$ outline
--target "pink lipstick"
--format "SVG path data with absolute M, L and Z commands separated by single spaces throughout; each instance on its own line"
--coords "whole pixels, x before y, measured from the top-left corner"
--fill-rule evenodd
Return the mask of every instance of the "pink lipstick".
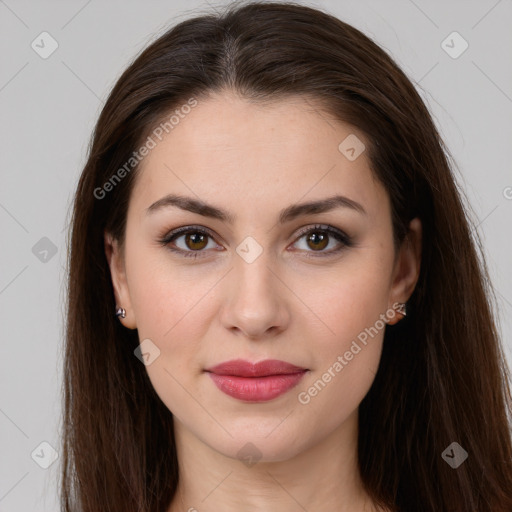
M 280 360 L 266 360 L 255 363 L 238 359 L 225 362 L 205 370 L 210 376 L 217 387 L 227 395 L 240 400 L 252 402 L 262 402 L 274 399 L 297 385 L 308 370 Z

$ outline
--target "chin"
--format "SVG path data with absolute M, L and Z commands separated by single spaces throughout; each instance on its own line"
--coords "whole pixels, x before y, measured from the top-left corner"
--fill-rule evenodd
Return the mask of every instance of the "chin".
M 292 459 L 317 441 L 313 437 L 308 437 L 302 426 L 289 424 L 286 429 L 282 427 L 286 421 L 279 425 L 282 419 L 274 418 L 256 426 L 253 419 L 250 426 L 226 425 L 227 430 L 231 433 L 232 438 L 228 434 L 211 438 L 211 432 L 195 432 L 198 437 L 215 451 L 227 457 L 239 460 L 249 465 L 256 462 L 278 462 Z

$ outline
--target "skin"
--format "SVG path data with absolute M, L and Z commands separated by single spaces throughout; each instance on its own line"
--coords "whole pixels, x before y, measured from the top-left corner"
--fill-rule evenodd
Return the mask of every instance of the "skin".
M 129 203 L 125 245 L 121 247 L 105 232 L 105 245 L 117 304 L 126 309 L 126 318 L 120 320 L 127 329 L 138 329 L 140 341 L 150 338 L 161 354 L 146 368 L 155 391 L 173 414 L 181 484 L 168 512 L 250 511 L 285 512 L 327 510 L 353 512 L 377 510 L 363 489 L 357 467 L 358 406 L 370 388 L 379 365 L 384 327 L 306 404 L 299 403 L 298 394 L 309 389 L 350 346 L 360 333 L 374 324 L 395 302 L 407 302 L 419 277 L 421 224 L 417 218 L 410 223 L 410 235 L 396 253 L 393 244 L 389 196 L 372 174 L 365 152 L 351 162 L 337 148 L 349 133 L 366 140 L 354 127 L 329 118 L 305 98 L 295 97 L 268 106 L 251 103 L 226 90 L 200 102 L 144 159 Z M 219 391 L 204 369 L 235 357 L 254 361 L 280 359 L 310 370 L 296 387 L 271 401 L 260 403 L 241 402 Z M 233 225 L 171 206 L 146 214 L 147 207 L 170 192 L 200 199 L 230 212 L 237 217 Z M 362 204 L 367 214 L 343 207 L 322 213 L 304 215 L 280 226 L 278 212 L 292 204 L 326 198 L 338 193 Z M 200 245 L 203 258 L 180 257 L 157 241 L 174 228 L 190 225 L 209 229 L 213 235 L 201 244 L 175 238 L 174 246 L 190 252 Z M 330 236 L 328 247 L 297 233 L 316 224 L 329 224 L 347 233 L 355 244 L 349 248 Z M 249 264 L 235 250 L 250 235 L 262 247 L 262 254 Z M 261 458 L 251 467 L 240 460 L 239 450 L 250 442 Z M 402 319 L 398 312 L 389 324 Z M 340 246 L 341 252 L 327 254 Z

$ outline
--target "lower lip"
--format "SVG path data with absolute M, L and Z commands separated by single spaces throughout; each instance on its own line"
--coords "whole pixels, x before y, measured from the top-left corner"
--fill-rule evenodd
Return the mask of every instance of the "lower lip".
M 224 375 L 220 375 L 209 372 L 209 374 L 216 386 L 224 393 L 234 398 L 245 401 L 254 402 L 261 402 L 271 400 L 283 394 L 298 384 L 306 372 L 306 371 L 290 374 L 273 375 L 262 377 L 244 377 Z

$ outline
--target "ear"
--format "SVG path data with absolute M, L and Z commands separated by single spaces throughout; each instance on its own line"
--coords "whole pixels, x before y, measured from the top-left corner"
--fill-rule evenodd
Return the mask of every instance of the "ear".
M 420 272 L 422 247 L 422 225 L 419 218 L 414 218 L 409 225 L 409 230 L 400 247 L 396 260 L 393 272 L 392 282 L 389 299 L 389 307 L 395 303 L 406 303 L 412 294 L 418 280 Z M 391 325 L 396 323 L 401 319 L 401 315 L 397 314 L 387 322 Z
M 118 240 L 114 239 L 111 234 L 104 232 L 104 241 L 106 258 L 109 265 L 112 283 L 117 306 L 124 308 L 126 311 L 126 318 L 119 317 L 119 319 L 125 327 L 132 329 L 136 329 L 136 324 L 127 282 L 125 269 L 124 254 L 119 245 Z M 115 313 L 113 304 L 113 314 Z

